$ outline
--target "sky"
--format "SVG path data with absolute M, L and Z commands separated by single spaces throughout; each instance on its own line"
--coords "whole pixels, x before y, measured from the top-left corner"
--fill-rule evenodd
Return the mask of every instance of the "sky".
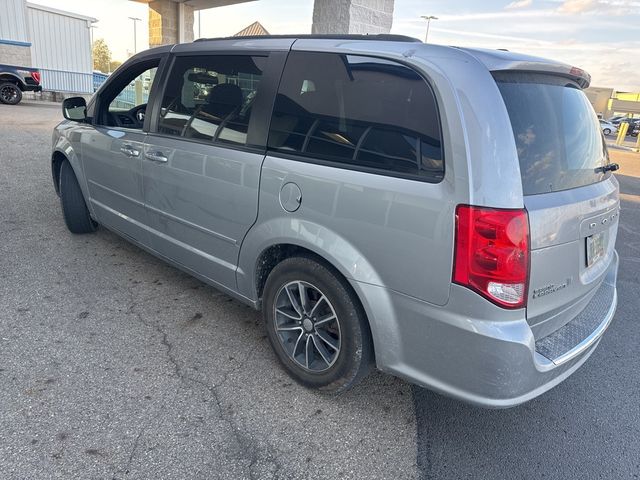
M 437 44 L 489 48 L 500 48 L 554 59 L 583 68 L 592 74 L 592 86 L 610 87 L 620 91 L 640 91 L 640 0 L 461 0 L 453 1 L 433 0 L 395 0 L 392 33 L 414 36 L 423 40 L 426 32 L 426 23 L 421 15 L 433 15 L 439 18 L 431 22 L 428 42 Z M 260 0 L 252 2 L 202 11 L 198 28 L 198 12 L 194 24 L 195 36 L 215 37 L 232 35 L 257 20 L 272 34 L 310 33 L 314 0 Z M 98 18 L 93 38 L 104 38 L 112 50 L 114 59 L 123 60 L 134 50 L 133 21 L 127 17 L 137 17 L 143 20 L 137 23 L 137 51 L 148 48 L 148 6 L 128 0 L 32 0 L 33 2 Z

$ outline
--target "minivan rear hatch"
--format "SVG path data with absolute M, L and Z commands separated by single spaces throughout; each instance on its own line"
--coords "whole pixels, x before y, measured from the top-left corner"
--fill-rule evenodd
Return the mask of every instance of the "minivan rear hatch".
M 519 159 L 525 206 L 529 214 L 531 255 L 527 318 L 537 340 L 549 336 L 578 316 L 593 310 L 593 301 L 602 304 L 613 303 L 614 288 L 600 288 L 611 281 L 611 271 L 617 264 L 614 248 L 617 230 L 619 205 L 618 184 L 611 172 L 607 149 L 595 112 L 577 81 L 557 74 L 507 70 L 492 72 L 503 97 L 510 119 Z

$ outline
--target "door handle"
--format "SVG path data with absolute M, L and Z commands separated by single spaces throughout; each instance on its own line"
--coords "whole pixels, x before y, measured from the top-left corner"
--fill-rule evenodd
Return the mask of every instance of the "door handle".
M 168 159 L 163 153 L 159 152 L 148 152 L 146 153 L 145 154 L 145 158 L 152 161 L 160 163 L 167 163 Z
M 132 157 L 137 157 L 140 155 L 140 151 L 128 144 L 123 144 L 120 149 L 121 152 L 127 156 Z

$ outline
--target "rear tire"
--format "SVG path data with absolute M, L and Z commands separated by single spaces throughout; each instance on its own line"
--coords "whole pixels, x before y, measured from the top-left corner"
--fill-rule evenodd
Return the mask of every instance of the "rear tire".
M 366 316 L 357 298 L 346 281 L 337 272 L 310 257 L 300 256 L 286 259 L 274 267 L 266 282 L 263 298 L 263 315 L 268 338 L 278 358 L 291 377 L 304 386 L 331 393 L 337 393 L 349 389 L 366 376 L 373 361 L 373 345 Z
M 59 185 L 60 198 L 63 215 L 66 225 L 70 232 L 77 234 L 91 233 L 96 231 L 98 225 L 91 218 L 81 190 L 74 172 L 68 160 L 63 160 L 61 167 Z
M 15 84 L 10 82 L 2 82 L 0 85 L 0 103 L 11 105 L 16 105 L 21 101 L 22 97 L 22 92 L 19 87 Z

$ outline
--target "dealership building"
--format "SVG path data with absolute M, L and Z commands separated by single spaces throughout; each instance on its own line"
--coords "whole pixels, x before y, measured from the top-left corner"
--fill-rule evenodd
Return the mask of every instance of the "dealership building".
M 0 18 L 0 64 L 5 64 L 38 68 L 41 72 L 43 90 L 64 92 L 89 93 L 93 91 L 92 78 L 92 55 L 90 26 L 98 20 L 94 18 L 39 5 L 21 0 L 3 0 L 4 10 Z

